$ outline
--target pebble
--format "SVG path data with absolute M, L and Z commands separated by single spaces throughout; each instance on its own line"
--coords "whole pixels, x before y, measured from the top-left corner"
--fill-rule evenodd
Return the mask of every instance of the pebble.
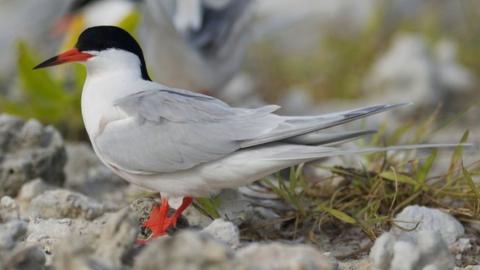
M 105 264 L 114 269 L 118 269 L 122 267 L 123 262 L 131 252 L 137 238 L 139 228 L 136 215 L 127 208 L 124 208 L 118 212 L 110 215 L 107 222 L 101 231 L 96 250 L 95 255 L 105 261 Z
M 17 246 L 18 242 L 24 237 L 27 231 L 27 223 L 21 220 L 15 219 L 17 220 L 12 220 L 7 222 L 0 225 L 0 253 L 2 253 L 1 251 L 7 251 L 12 249 Z
M 263 270 L 281 270 L 285 269 L 298 270 L 314 270 L 321 269 L 327 270 L 334 269 L 332 263 L 329 258 L 313 247 L 308 245 L 293 245 L 274 242 L 272 243 L 254 243 L 238 250 L 237 254 L 237 258 L 244 262 L 248 262 L 254 269 Z
M 48 190 L 34 198 L 31 202 L 29 213 L 31 217 L 52 218 L 60 219 L 61 218 L 80 218 L 88 220 L 92 220 L 104 213 L 104 207 L 93 199 L 79 193 L 64 189 L 57 189 L 55 190 Z
M 432 231 L 419 231 L 415 233 L 415 237 L 398 236 L 392 233 L 385 233 L 378 238 L 375 243 L 370 252 L 370 258 L 372 262 L 372 266 L 374 270 L 415 270 L 419 269 L 426 270 L 451 270 L 454 266 L 454 258 L 450 253 L 446 244 L 438 232 Z
M 229 221 L 226 221 L 222 219 L 215 219 L 212 223 L 202 230 L 203 233 L 207 233 L 217 240 L 227 245 L 231 248 L 235 249 L 235 248 L 239 247 L 240 243 L 240 235 L 238 227 L 233 223 Z
M 27 245 L 37 245 L 41 247 L 47 257 L 47 261 L 51 262 L 51 257 L 58 250 L 57 245 L 63 241 L 70 239 L 74 239 L 68 243 L 70 244 L 73 242 L 81 242 L 90 247 L 93 247 L 100 236 L 102 227 L 106 222 L 106 218 L 99 219 L 92 221 L 88 221 L 81 219 L 71 219 L 67 218 L 61 219 L 52 219 L 32 218 L 28 224 L 28 227 L 25 241 Z
M 24 247 L 16 249 L 9 254 L 5 260 L 4 270 L 31 270 L 33 269 L 38 270 L 42 270 L 47 269 L 45 265 L 46 259 L 43 253 L 39 247 L 35 246 L 27 246 L 29 247 Z
M 417 236 L 416 232 L 423 231 L 431 231 L 438 232 L 447 245 L 454 243 L 457 239 L 465 234 L 465 230 L 462 224 L 452 216 L 440 210 L 416 205 L 405 207 L 395 218 L 395 222 L 398 226 L 393 227 L 392 232 L 396 234 L 414 238 Z
M 139 255 L 135 259 L 133 270 L 155 270 L 161 267 L 164 269 L 213 269 L 218 270 L 237 269 L 233 253 L 229 248 L 213 239 L 207 234 L 203 234 L 193 231 L 185 230 L 177 233 L 171 237 L 164 237 L 151 241 Z
M 15 200 L 9 196 L 5 196 L 0 199 L 0 222 L 3 222 L 16 219 L 19 219 L 20 215 L 19 210 L 19 206 Z
M 66 155 L 62 138 L 59 132 L 50 126 L 44 126 L 36 120 L 31 120 L 25 121 L 13 116 L 2 114 L 0 117 L 0 156 L 2 156 L 0 163 L 0 196 L 8 195 L 13 197 L 17 195 L 22 185 L 36 178 L 40 177 L 51 184 L 59 186 L 63 184 L 64 180 L 64 175 L 63 168 L 66 161 Z

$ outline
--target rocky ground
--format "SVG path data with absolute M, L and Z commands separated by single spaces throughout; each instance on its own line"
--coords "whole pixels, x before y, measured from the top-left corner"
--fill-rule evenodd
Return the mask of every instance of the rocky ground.
M 326 240 L 316 245 L 304 244 L 304 239 L 297 241 L 250 241 L 240 229 L 264 220 L 273 214 L 258 206 L 253 206 L 244 191 L 230 190 L 222 194 L 224 201 L 219 210 L 225 219 L 210 220 L 192 207 L 188 210 L 177 230 L 169 235 L 152 241 L 146 245 L 136 244 L 137 240 L 148 236 L 149 232 L 141 226 L 157 199 L 151 192 L 132 186 L 115 176 L 101 164 L 87 144 L 64 143 L 59 133 L 51 127 L 45 127 L 35 120 L 25 121 L 2 114 L 0 123 L 0 269 L 224 269 L 452 269 L 457 265 L 478 265 L 459 269 L 480 269 L 480 242 L 477 231 L 471 228 L 465 229 L 461 223 L 447 213 L 419 206 L 408 206 L 396 218 L 399 224 L 381 236 L 373 243 L 360 234 L 358 230 L 351 230 L 335 237 L 328 236 Z

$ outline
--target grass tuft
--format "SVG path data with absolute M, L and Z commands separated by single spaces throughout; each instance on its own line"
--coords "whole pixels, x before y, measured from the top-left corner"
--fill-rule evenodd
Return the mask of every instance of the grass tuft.
M 315 242 L 314 237 L 329 232 L 335 235 L 348 228 L 358 228 L 367 236 L 373 240 L 382 232 L 394 225 L 394 216 L 408 205 L 416 204 L 443 209 L 465 222 L 480 219 L 480 184 L 473 179 L 480 174 L 480 162 L 464 166 L 462 159 L 463 146 L 456 146 L 448 163 L 439 159 L 440 153 L 434 150 L 424 157 L 415 151 L 396 153 L 378 153 L 365 156 L 361 168 L 317 165 L 331 175 L 319 180 L 307 182 L 302 172 L 302 165 L 292 168 L 288 177 L 278 175 L 272 179 L 266 179 L 261 182 L 287 206 L 283 208 L 271 208 L 278 216 L 279 227 L 278 234 L 272 233 L 266 234 L 261 230 L 272 230 L 267 226 L 258 226 L 249 230 L 259 230 L 256 234 L 261 240 L 265 235 L 269 239 L 284 238 L 287 233 L 293 239 L 303 236 Z M 424 124 L 415 129 L 413 125 L 407 123 L 393 131 L 389 137 L 384 131 L 372 138 L 372 142 L 382 145 L 383 142 L 397 143 L 410 142 L 418 143 L 429 137 L 433 120 L 427 119 Z M 340 179 L 342 184 L 329 189 L 324 185 Z M 459 142 L 463 143 L 467 141 L 470 132 L 466 131 Z M 440 166 L 446 169 L 440 172 L 433 169 Z

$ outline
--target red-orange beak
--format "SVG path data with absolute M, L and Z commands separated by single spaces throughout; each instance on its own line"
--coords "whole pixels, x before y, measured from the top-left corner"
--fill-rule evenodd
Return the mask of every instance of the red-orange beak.
M 34 69 L 42 68 L 61 64 L 69 62 L 81 61 L 85 61 L 94 55 L 82 52 L 75 48 L 64 52 L 45 61 L 34 67 Z

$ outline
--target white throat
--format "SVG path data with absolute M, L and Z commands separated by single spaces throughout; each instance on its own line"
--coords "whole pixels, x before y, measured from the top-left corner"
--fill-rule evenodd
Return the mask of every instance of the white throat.
M 92 51 L 86 53 L 90 53 L 95 56 L 86 61 L 87 69 L 87 79 L 93 77 L 100 76 L 117 75 L 127 76 L 131 78 L 136 77 L 141 78 L 141 62 L 137 55 L 127 51 L 118 49 L 110 49 L 98 52 Z
M 152 83 L 141 78 L 141 63 L 139 58 L 134 54 L 123 50 L 111 49 L 100 52 L 87 52 L 95 55 L 86 62 L 87 68 L 87 77 L 83 89 L 81 103 L 83 120 L 88 133 L 92 141 L 101 128 L 102 122 L 123 117 L 126 115 L 114 106 L 114 102 L 118 99 L 146 89 Z

